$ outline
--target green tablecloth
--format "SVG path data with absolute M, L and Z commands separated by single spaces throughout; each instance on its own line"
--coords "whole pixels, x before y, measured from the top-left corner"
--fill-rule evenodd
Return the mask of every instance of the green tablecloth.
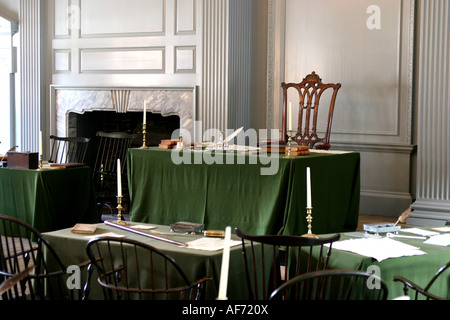
M 206 298 L 212 300 L 216 299 L 218 294 L 220 278 L 222 255 L 222 250 L 214 251 L 208 251 L 192 249 L 153 239 L 137 234 L 104 224 L 98 224 L 98 227 L 94 235 L 76 234 L 67 229 L 50 232 L 43 234 L 60 257 L 63 263 L 68 266 L 78 264 L 88 260 L 86 252 L 86 245 L 91 236 L 100 236 L 103 234 L 112 232 L 116 234 L 124 235 L 128 238 L 143 242 L 155 247 L 172 257 L 178 263 L 185 273 L 189 281 L 194 281 L 205 276 L 213 277 L 213 280 L 208 282 Z M 230 300 L 247 298 L 247 292 L 245 284 L 245 275 L 240 244 L 230 249 L 230 263 L 228 279 L 228 297 Z M 95 273 L 92 278 L 91 282 L 91 291 L 89 295 L 89 300 L 97 300 L 102 299 L 101 289 L 97 281 L 97 274 Z M 204 237 L 200 235 L 161 235 L 159 236 L 183 242 L 187 242 Z M 165 233 L 169 233 L 169 227 L 157 225 L 156 231 Z M 82 285 L 84 285 L 85 279 L 85 274 L 82 274 Z M 129 222 L 129 226 L 135 225 L 140 223 Z M 139 231 L 147 232 L 144 229 Z M 232 239 L 236 239 L 233 234 Z
M 411 256 L 385 259 L 380 262 L 373 258 L 342 250 L 333 249 L 329 266 L 330 269 L 347 269 L 373 272 L 377 269 L 369 269 L 374 267 L 379 269 L 381 278 L 387 283 L 389 291 L 389 300 L 403 295 L 403 287 L 401 283 L 392 281 L 394 276 L 402 276 L 410 280 L 423 287 L 428 283 L 438 270 L 450 260 L 450 247 L 427 244 L 423 243 L 425 240 L 397 238 L 393 239 L 419 248 L 426 253 L 425 255 Z M 430 291 L 439 296 L 450 298 L 450 274 L 448 273 L 435 283 Z M 343 234 L 340 241 L 352 239 L 352 237 Z M 406 235 L 413 236 L 412 234 L 400 232 L 400 235 Z
M 209 164 L 202 160 L 201 151 L 188 152 L 192 164 L 177 164 L 172 161 L 172 150 L 152 149 L 130 149 L 128 153 L 128 177 L 131 206 L 130 214 L 132 221 L 136 221 L 168 225 L 178 221 L 186 221 L 205 224 L 207 229 L 223 229 L 228 225 L 240 228 L 248 233 L 263 234 L 303 234 L 307 232 L 306 209 L 306 166 L 311 168 L 312 201 L 313 211 L 313 233 L 329 233 L 355 230 L 358 222 L 360 191 L 360 157 L 358 153 L 311 153 L 311 155 L 287 159 L 282 155 L 273 155 L 272 161 L 279 161 L 276 175 L 261 175 L 261 169 L 270 167 L 273 163 L 268 162 L 268 158 L 260 158 L 256 155 L 216 154 L 216 163 Z
M 37 170 L 32 170 L 5 168 L 0 168 L 0 213 L 23 220 L 42 232 L 70 227 L 79 222 L 96 223 L 101 221 L 96 208 L 95 193 L 92 182 L 91 171 L 89 167 L 78 167 L 76 168 Z

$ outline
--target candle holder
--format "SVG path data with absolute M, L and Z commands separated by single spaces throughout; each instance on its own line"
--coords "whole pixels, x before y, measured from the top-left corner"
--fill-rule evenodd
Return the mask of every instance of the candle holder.
M 176 145 L 176 150 L 183 150 L 184 146 L 183 138 L 180 132 L 179 140 Z
M 288 133 L 288 154 L 284 156 L 286 157 L 284 158 L 294 158 L 296 157 L 291 154 L 292 142 L 292 130 L 289 130 Z
M 122 200 L 123 196 L 117 196 L 117 204 L 118 202 L 117 211 L 118 209 L 117 221 L 114 222 L 121 225 L 127 225 L 127 223 L 123 220 L 122 211 L 123 207 L 122 206 Z
M 308 230 L 307 234 L 302 235 L 302 237 L 313 238 L 317 239 L 319 238 L 317 235 L 313 234 L 311 230 L 312 228 L 312 207 L 307 207 L 307 217 L 306 219 L 308 223 Z
M 148 147 L 146 145 L 146 131 L 147 133 L 146 127 L 146 123 L 144 123 L 143 126 L 143 145 L 139 148 L 142 149 L 148 149 Z
M 40 154 L 39 158 L 40 156 L 39 163 L 39 170 L 43 170 L 43 155 L 41 154 Z

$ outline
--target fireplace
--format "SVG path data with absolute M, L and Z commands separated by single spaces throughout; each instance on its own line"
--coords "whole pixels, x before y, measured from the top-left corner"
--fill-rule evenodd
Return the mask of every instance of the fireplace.
M 174 130 L 182 128 L 184 140 L 196 141 L 194 129 L 196 102 L 196 87 L 187 87 L 156 88 L 150 87 L 79 87 L 51 86 L 50 127 L 50 134 L 61 136 L 80 136 L 95 137 L 95 131 L 124 131 L 138 134 L 135 145 L 142 146 L 142 126 L 144 103 L 146 103 L 147 113 L 147 145 L 157 145 L 161 139 L 169 138 Z
M 141 147 L 143 143 L 143 135 L 142 128 L 143 116 L 141 112 L 135 112 L 119 113 L 111 111 L 93 111 L 81 114 L 70 112 L 68 116 L 68 126 L 69 136 L 87 137 L 91 139 L 87 150 L 85 162 L 88 165 L 94 166 L 97 153 L 99 138 L 95 136 L 98 131 L 109 132 L 124 132 L 137 135 L 131 146 L 133 148 Z M 158 145 L 162 139 L 170 139 L 173 132 L 179 129 L 180 119 L 179 115 L 163 116 L 159 114 L 147 112 L 147 118 L 146 145 L 150 147 Z

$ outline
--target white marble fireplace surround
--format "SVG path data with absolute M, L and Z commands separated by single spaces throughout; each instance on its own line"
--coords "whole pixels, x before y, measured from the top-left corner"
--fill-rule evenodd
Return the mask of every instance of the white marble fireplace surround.
M 196 87 L 173 87 L 169 88 L 149 87 L 81 87 L 51 86 L 50 111 L 50 133 L 59 136 L 69 136 L 71 133 L 68 124 L 69 113 L 85 114 L 85 112 L 102 111 L 122 113 L 133 112 L 143 112 L 145 101 L 147 111 L 165 116 L 169 116 L 176 115 L 180 117 L 180 128 L 189 132 L 192 141 L 195 141 L 194 122 L 196 115 Z

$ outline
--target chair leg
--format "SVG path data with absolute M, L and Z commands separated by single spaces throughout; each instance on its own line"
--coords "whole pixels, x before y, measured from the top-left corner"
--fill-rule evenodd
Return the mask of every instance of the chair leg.
M 93 271 L 93 265 L 91 262 L 87 267 L 87 276 L 85 285 L 83 291 L 83 295 L 82 299 L 83 301 L 88 300 L 88 298 L 90 291 L 90 283 Z

